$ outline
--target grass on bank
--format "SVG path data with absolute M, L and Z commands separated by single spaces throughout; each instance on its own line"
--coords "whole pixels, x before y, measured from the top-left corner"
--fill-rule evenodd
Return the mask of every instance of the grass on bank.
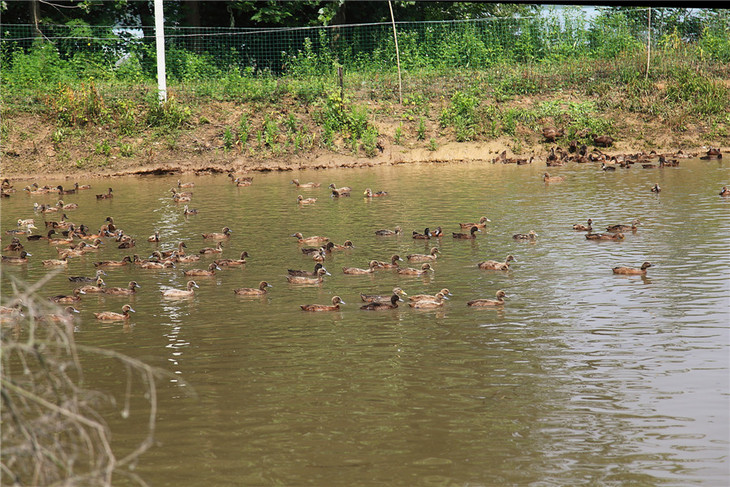
M 414 68 L 404 73 L 403 105 L 399 105 L 397 75 L 393 69 L 345 73 L 343 87 L 339 87 L 335 65 L 325 66 L 311 55 L 290 61 L 288 72 L 280 76 L 229 67 L 225 72 L 211 65 L 209 57 L 189 55 L 196 77 L 174 72 L 169 84 L 170 99 L 162 105 L 158 102 L 155 82 L 133 61 L 112 68 L 81 55 L 65 61 L 51 44 L 43 44 L 29 51 L 15 51 L 10 68 L 2 71 L 2 123 L 0 135 L 5 141 L 24 136 L 13 132 L 12 117 L 19 112 L 46 118 L 53 127 L 52 146 L 63 155 L 64 147 L 82 144 L 90 127 L 103 127 L 107 138 L 89 147 L 89 154 L 108 159 L 112 153 L 125 157 L 136 157 L 155 141 L 174 151 L 185 134 L 207 125 L 223 126 L 212 146 L 225 152 L 238 151 L 262 157 L 302 153 L 315 148 L 370 157 L 377 154 L 378 138 L 398 139 L 396 143 L 434 148 L 433 138 L 458 141 L 486 141 L 508 136 L 519 145 L 531 141 L 545 124 L 564 127 L 566 140 L 598 134 L 620 135 L 624 113 L 659 122 L 676 134 L 701 123 L 707 141 L 728 137 L 730 105 L 727 81 L 730 77 L 730 64 L 702 59 L 702 52 L 670 47 L 656 51 L 647 76 L 644 53 L 617 53 L 611 61 L 585 57 L 545 60 L 538 65 L 521 63 L 491 64 L 488 69 L 460 69 Z M 221 115 L 206 109 L 215 102 L 233 105 L 235 122 L 215 118 Z M 398 133 L 378 133 L 380 119 L 398 123 Z M 89 166 L 91 160 L 76 160 L 76 167 Z

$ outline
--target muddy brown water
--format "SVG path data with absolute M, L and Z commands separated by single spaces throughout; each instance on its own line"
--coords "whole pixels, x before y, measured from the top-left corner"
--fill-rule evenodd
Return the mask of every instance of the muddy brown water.
M 81 206 L 66 213 L 71 220 L 97 229 L 108 216 L 138 243 L 132 250 L 119 250 L 110 240 L 102 251 L 74 260 L 41 291 L 48 295 L 71 292 L 68 275 L 93 275 L 95 261 L 171 248 L 183 240 L 192 254 L 209 245 L 200 235 L 230 227 L 233 236 L 224 242 L 223 258 L 237 258 L 244 249 L 250 254 L 246 267 L 220 270 L 213 278 L 195 278 L 200 287 L 192 300 L 162 300 L 161 290 L 186 286 L 182 270 L 206 266 L 213 258 L 167 270 L 107 269 L 106 285 L 122 286 L 135 279 L 141 286 L 136 297 L 85 296 L 79 306 L 77 341 L 138 357 L 185 380 L 165 379 L 158 384 L 159 412 L 154 447 L 142 457 L 134 471 L 154 486 L 315 485 L 726 485 L 729 473 L 729 442 L 730 200 L 717 194 L 730 180 L 730 165 L 716 161 L 683 160 L 678 168 L 603 171 L 591 164 L 548 169 L 566 181 L 547 185 L 542 180 L 545 165 L 516 166 L 475 163 L 256 174 L 251 187 L 236 187 L 223 175 L 180 178 L 195 183 L 192 203 L 200 214 L 186 218 L 169 195 L 179 176 L 130 177 L 92 182 L 93 189 L 62 198 Z M 356 248 L 331 254 L 323 264 L 330 272 L 321 286 L 299 287 L 286 283 L 286 269 L 314 267 L 291 234 L 325 235 L 338 244 L 351 239 Z M 386 293 L 398 285 L 411 295 L 448 288 L 453 294 L 442 309 L 429 310 L 360 311 L 360 293 Z M 367 267 L 368 261 L 425 252 L 434 245 L 442 251 L 429 277 L 403 277 L 390 270 L 364 276 L 343 275 L 342 266 Z M 48 272 L 39 262 L 56 254 L 46 242 L 29 242 L 30 264 L 3 267 L 2 294 L 8 296 L 12 278 L 34 283 Z M 34 217 L 42 228 L 44 216 L 33 212 L 33 203 L 55 203 L 58 197 L 17 194 L 2 201 L 3 247 L 17 219 Z M 143 400 L 136 400 L 129 418 L 109 414 L 115 443 L 123 450 L 139 442 L 147 424 Z M 85 361 L 88 383 L 121 399 L 126 386 L 124 371 L 104 359 Z M 592 217 L 596 230 L 638 218 L 642 224 L 620 242 L 591 242 L 571 227 Z M 127 302 L 136 310 L 128 327 L 95 321 L 93 311 L 118 310 Z M 452 239 L 458 222 L 476 221 L 483 215 L 492 220 L 473 242 Z M 337 313 L 304 313 L 299 304 L 326 303 L 336 294 L 346 302 Z M 509 272 L 482 271 L 475 265 L 485 259 L 503 260 L 509 253 L 517 258 Z M 467 300 L 492 297 L 502 288 L 507 302 L 497 309 L 470 309 Z M 232 289 L 257 286 L 262 279 L 274 285 L 264 299 L 235 296 Z M 647 277 L 612 275 L 612 266 L 638 266 L 652 261 Z M 410 232 L 441 226 L 446 234 L 441 239 L 413 240 Z M 330 198 L 327 184 L 354 187 L 350 198 Z M 405 233 L 398 237 L 376 237 L 373 231 L 400 225 Z M 539 236 L 534 244 L 514 240 L 511 235 L 534 230 Z M 322 183 L 320 189 L 295 189 L 291 178 Z M 389 191 L 388 197 L 364 199 L 364 188 Z M 297 206 L 296 195 L 318 198 L 314 205 Z M 162 237 L 160 245 L 145 241 L 157 229 Z M 94 199 L 111 185 L 114 199 Z M 663 189 L 658 195 L 649 191 L 655 182 Z

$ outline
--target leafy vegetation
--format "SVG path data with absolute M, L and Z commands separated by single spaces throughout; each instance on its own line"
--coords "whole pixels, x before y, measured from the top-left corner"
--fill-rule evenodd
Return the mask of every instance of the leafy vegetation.
M 292 31 L 276 39 L 265 36 L 246 52 L 239 47 L 193 46 L 177 41 L 167 52 L 169 101 L 160 104 L 155 89 L 154 49 L 147 41 L 70 20 L 64 28 L 76 38 L 22 45 L 5 32 L 0 48 L 3 113 L 40 113 L 53 120 L 52 143 L 57 149 L 68 143 L 70 130 L 104 127 L 126 157 L 145 148 L 127 139 L 150 131 L 168 148 L 178 147 L 179 136 L 211 122 L 204 106 L 218 101 L 241 107 L 235 119 L 223 121 L 217 144 L 226 151 L 245 150 L 274 155 L 323 147 L 333 151 L 349 151 L 370 157 L 376 155 L 379 134 L 374 120 L 393 115 L 398 126 L 386 135 L 399 145 L 413 141 L 432 148 L 437 141 L 427 127 L 440 126 L 439 134 L 460 141 L 486 140 L 506 136 L 516 141 L 548 124 L 561 125 L 570 139 L 618 130 L 617 111 L 659 118 L 675 131 L 701 121 L 712 134 L 726 134 L 730 105 L 726 80 L 730 75 L 730 21 L 722 11 L 702 11 L 699 16 L 658 12 L 650 65 L 646 65 L 644 10 L 609 8 L 589 22 L 579 8 L 568 8 L 541 16 L 427 24 L 405 23 L 399 26 L 400 59 L 406 81 L 402 106 L 395 103 L 398 98 L 392 33 L 387 25 Z M 567 91 L 577 94 L 583 101 L 544 101 Z M 286 8 L 274 8 L 260 18 L 287 18 Z M 91 153 L 107 154 L 110 150 L 92 148 Z

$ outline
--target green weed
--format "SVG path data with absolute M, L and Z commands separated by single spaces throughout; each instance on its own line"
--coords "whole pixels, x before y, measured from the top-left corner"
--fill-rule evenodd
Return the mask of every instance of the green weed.
M 95 145 L 94 153 L 98 155 L 102 155 L 108 158 L 111 154 L 111 146 L 108 140 L 104 139 Z
M 173 97 L 168 98 L 168 101 L 162 103 L 158 101 L 156 95 L 148 100 L 148 111 L 146 119 L 147 124 L 152 127 L 158 127 L 168 129 L 178 129 L 187 125 L 192 114 L 191 108 L 181 104 Z
M 417 140 L 425 140 L 426 132 L 426 128 L 425 121 L 424 117 L 420 117 L 418 126 L 417 131 Z
M 377 130 L 373 127 L 368 127 L 363 134 L 362 139 L 363 148 L 365 153 L 368 157 L 374 157 L 377 153 L 377 140 L 378 134 Z
M 402 145 L 403 131 L 403 129 L 402 124 L 398 124 L 400 125 L 395 129 L 394 139 L 394 143 L 397 145 Z
M 223 136 L 223 140 L 224 148 L 226 151 L 230 151 L 233 146 L 234 142 L 234 137 L 230 127 L 226 127 Z

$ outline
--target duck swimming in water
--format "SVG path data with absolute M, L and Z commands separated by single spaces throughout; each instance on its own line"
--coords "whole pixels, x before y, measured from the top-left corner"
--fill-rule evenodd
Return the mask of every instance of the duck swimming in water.
M 23 264 L 28 263 L 28 257 L 33 255 L 27 252 L 28 251 L 22 250 L 19 256 L 7 256 L 3 255 L 0 259 L 2 263 L 11 264 Z
M 242 266 L 247 263 L 246 258 L 250 256 L 245 250 L 240 255 L 240 259 L 218 259 L 214 261 L 219 267 L 231 267 Z
M 433 247 L 428 254 L 410 254 L 406 256 L 408 261 L 413 263 L 424 262 L 432 262 L 436 260 L 438 255 L 440 252 L 437 247 Z
M 403 260 L 399 255 L 395 254 L 391 256 L 390 262 L 376 261 L 376 269 L 395 269 L 399 268 L 398 262 Z
M 510 262 L 517 260 L 511 255 L 507 255 L 505 262 L 502 262 L 491 260 L 484 261 L 477 264 L 478 268 L 485 270 L 493 270 L 506 271 L 510 269 Z
M 612 270 L 614 274 L 627 275 L 646 275 L 648 268 L 653 265 L 649 262 L 644 262 L 640 268 L 622 267 L 614 267 Z
M 429 228 L 425 228 L 424 232 L 422 234 L 415 231 L 413 231 L 412 236 L 412 238 L 417 239 L 430 239 L 432 235 Z
M 532 230 L 526 234 L 517 234 L 513 235 L 513 239 L 518 240 L 523 240 L 534 241 L 538 235 L 534 230 Z
M 238 295 L 253 296 L 264 296 L 267 292 L 267 287 L 273 287 L 269 283 L 265 281 L 260 281 L 258 288 L 240 288 L 234 289 L 234 293 Z
M 452 233 L 453 238 L 458 239 L 475 239 L 476 237 L 476 233 L 482 231 L 476 226 L 471 227 L 471 228 L 469 233 Z
M 574 224 L 573 226 L 573 230 L 580 231 L 592 231 L 592 224 L 593 220 L 589 218 L 587 221 L 587 225 L 579 224 Z
M 187 282 L 187 286 L 185 290 L 177 289 L 169 289 L 162 291 L 163 297 L 170 298 L 177 298 L 190 297 L 194 296 L 194 288 L 200 288 L 195 282 L 191 280 Z
M 496 294 L 496 300 L 486 299 L 478 299 L 472 300 L 467 302 L 467 306 L 472 307 L 491 307 L 500 306 L 504 304 L 504 298 L 506 297 L 506 293 L 502 290 L 498 290 Z
M 408 268 L 398 268 L 397 270 L 398 274 L 405 275 L 409 275 L 420 276 L 425 275 L 429 272 L 434 272 L 429 263 L 424 263 L 420 269 Z
M 381 303 L 390 302 L 392 295 L 407 296 L 407 293 L 399 287 L 394 287 L 391 293 L 386 295 L 360 294 L 362 301 L 369 303 L 373 302 L 377 302 Z
M 136 288 L 142 287 L 135 281 L 130 281 L 128 286 L 126 288 L 118 287 L 112 287 L 104 289 L 104 294 L 117 295 L 132 295 L 137 293 Z
M 412 308 L 421 309 L 430 309 L 443 307 L 444 301 L 448 299 L 445 295 L 439 292 L 435 295 L 433 300 L 418 300 L 409 302 L 409 306 Z
M 320 183 L 311 182 L 305 183 L 300 183 L 298 179 L 292 179 L 291 183 L 295 185 L 298 188 L 316 188 L 320 187 Z
M 299 244 L 314 245 L 327 243 L 329 240 L 329 238 L 320 236 L 316 236 L 304 237 L 302 233 L 298 232 L 290 236 L 296 238 Z
M 388 193 L 384 191 L 378 191 L 374 192 L 369 188 L 367 188 L 363 194 L 367 198 L 380 197 L 389 195 L 388 194 Z
M 316 202 L 318 198 L 305 198 L 301 195 L 297 195 L 297 203 L 301 205 L 312 204 Z
M 108 321 L 125 321 L 129 319 L 129 313 L 136 311 L 127 304 L 122 307 L 122 314 L 108 311 L 98 313 L 94 313 L 97 320 Z
M 292 284 L 305 285 L 317 285 L 322 284 L 324 276 L 329 274 L 323 266 L 316 271 L 316 275 L 312 277 L 302 276 L 296 276 L 290 275 L 286 276 L 287 281 Z
M 410 302 L 423 301 L 432 301 L 436 300 L 438 295 L 442 295 L 445 299 L 449 299 L 445 297 L 452 295 L 448 288 L 442 288 L 438 293 L 434 295 L 424 294 L 413 295 L 408 298 Z
M 396 226 L 394 230 L 384 229 L 374 231 L 376 235 L 381 236 L 387 236 L 398 235 L 402 233 L 402 230 L 400 226 Z
M 292 276 L 311 277 L 318 277 L 320 269 L 325 269 L 321 263 L 316 263 L 313 271 L 302 270 L 288 269 L 288 274 Z M 325 275 L 331 275 L 325 270 Z
M 211 232 L 213 233 L 206 233 L 202 234 L 203 239 L 220 240 L 224 240 L 230 238 L 232 232 L 228 227 L 224 227 L 221 233 Z
M 586 234 L 586 239 L 591 240 L 624 240 L 624 234 L 619 232 L 620 233 L 612 233 L 604 234 L 600 233 L 596 234 L 591 234 L 593 233 Z
M 192 269 L 184 271 L 183 274 L 186 276 L 214 276 L 216 271 L 221 269 L 214 262 L 209 265 L 207 269 Z
M 398 308 L 398 302 L 403 300 L 397 294 L 393 294 L 388 302 L 371 302 L 360 307 L 361 310 L 370 310 L 374 311 L 381 310 L 389 310 Z
M 369 268 L 365 269 L 353 267 L 343 267 L 342 269 L 344 274 L 353 275 L 360 275 L 369 274 L 373 273 L 378 266 L 378 262 L 374 260 L 369 262 Z
M 334 296 L 331 301 L 333 303 L 330 305 L 313 304 L 305 305 L 299 305 L 303 311 L 313 312 L 334 311 L 338 311 L 340 308 L 339 304 L 347 304 L 338 296 Z
M 480 218 L 478 222 L 474 223 L 459 223 L 460 228 L 465 229 L 470 229 L 475 226 L 481 229 L 486 227 L 486 223 L 491 222 L 486 216 L 484 216 Z

